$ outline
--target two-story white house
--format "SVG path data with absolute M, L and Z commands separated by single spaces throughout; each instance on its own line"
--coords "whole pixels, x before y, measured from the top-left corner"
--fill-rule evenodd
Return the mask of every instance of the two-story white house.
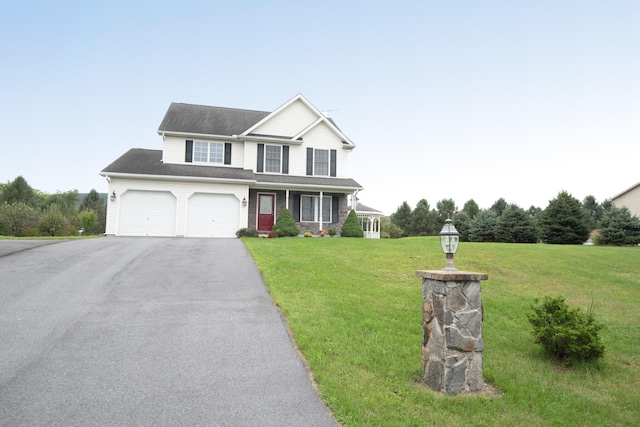
M 356 146 L 330 119 L 300 94 L 272 112 L 257 111 L 176 103 L 171 104 L 158 130 L 163 142 L 163 150 L 131 149 L 100 172 L 109 182 L 106 233 L 110 235 L 132 236 L 233 237 L 239 228 L 255 228 L 262 232 L 269 232 L 283 207 L 289 209 L 293 214 L 301 233 L 332 229 L 339 231 L 348 213 L 348 203 L 362 187 L 347 175 L 347 157 Z

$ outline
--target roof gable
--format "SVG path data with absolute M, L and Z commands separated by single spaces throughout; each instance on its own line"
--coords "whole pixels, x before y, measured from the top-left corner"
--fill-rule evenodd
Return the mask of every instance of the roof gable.
M 355 147 L 354 143 L 338 129 L 334 122 L 327 117 L 308 101 L 302 94 L 298 94 L 273 112 L 263 118 L 257 123 L 245 131 L 242 135 L 260 134 L 279 135 L 285 134 L 292 140 L 297 140 L 302 138 L 308 132 L 320 124 L 326 124 L 338 137 L 346 147 L 351 148 Z

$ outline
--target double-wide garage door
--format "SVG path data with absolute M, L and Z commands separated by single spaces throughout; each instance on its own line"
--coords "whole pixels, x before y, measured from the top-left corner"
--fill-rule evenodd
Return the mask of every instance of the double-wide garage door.
M 120 202 L 120 217 L 119 236 L 144 236 L 173 237 L 184 233 L 176 229 L 178 223 L 186 224 L 186 237 L 235 237 L 239 222 L 239 202 L 234 195 L 222 194 L 195 193 L 186 200 L 186 218 L 178 222 L 177 211 L 177 199 L 171 192 L 130 190 L 122 194 Z

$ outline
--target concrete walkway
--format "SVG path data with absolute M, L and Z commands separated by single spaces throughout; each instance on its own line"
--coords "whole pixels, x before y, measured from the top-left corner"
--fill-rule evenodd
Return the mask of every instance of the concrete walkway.
M 135 238 L 106 238 L 89 240 L 31 243 L 0 240 L 0 420 L 0 426 L 147 426 L 334 426 L 338 425 L 320 401 L 303 362 L 295 350 L 283 319 L 271 300 L 254 263 L 240 240 Z

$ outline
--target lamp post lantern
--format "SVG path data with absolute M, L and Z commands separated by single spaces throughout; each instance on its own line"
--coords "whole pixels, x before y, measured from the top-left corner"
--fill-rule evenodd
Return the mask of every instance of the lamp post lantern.
M 446 256 L 446 263 L 444 271 L 459 271 L 454 266 L 453 259 L 459 244 L 459 234 L 454 225 L 452 224 L 451 219 L 448 218 L 439 234 L 441 247 Z

